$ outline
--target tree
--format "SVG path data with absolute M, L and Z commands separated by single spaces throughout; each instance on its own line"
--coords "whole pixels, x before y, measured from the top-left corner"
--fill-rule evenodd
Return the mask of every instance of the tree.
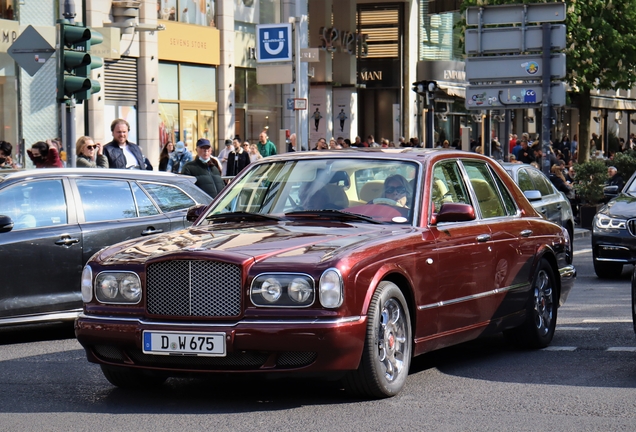
M 580 120 L 578 161 L 581 163 L 589 159 L 589 153 L 591 106 L 591 92 L 596 89 L 607 90 L 631 89 L 636 83 L 636 34 L 632 31 L 636 23 L 636 0 L 569 0 L 566 5 L 567 47 L 566 51 L 567 73 L 566 80 L 571 88 L 570 99 L 578 105 Z M 551 2 L 546 0 L 463 0 L 461 8 L 462 13 L 467 7 L 505 4 L 544 3 Z M 465 20 L 460 25 L 465 29 Z

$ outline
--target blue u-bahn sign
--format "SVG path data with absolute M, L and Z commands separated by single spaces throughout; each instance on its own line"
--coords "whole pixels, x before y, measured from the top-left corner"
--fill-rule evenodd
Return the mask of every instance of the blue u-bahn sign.
M 258 63 L 275 62 L 286 62 L 292 60 L 292 33 L 291 24 L 263 24 L 257 25 L 256 34 L 257 43 L 256 46 L 256 58 Z

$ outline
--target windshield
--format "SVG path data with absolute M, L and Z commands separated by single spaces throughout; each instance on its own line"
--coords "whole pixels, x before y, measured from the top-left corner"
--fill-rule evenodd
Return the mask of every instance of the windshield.
M 239 182 L 234 184 L 226 195 L 212 207 L 202 223 L 218 220 L 214 215 L 241 213 L 243 219 L 246 214 L 272 215 L 287 219 L 310 217 L 333 218 L 337 219 L 344 214 L 361 216 L 385 223 L 410 224 L 413 218 L 413 210 L 418 164 L 410 161 L 359 158 L 305 159 L 289 161 L 278 161 L 254 166 Z

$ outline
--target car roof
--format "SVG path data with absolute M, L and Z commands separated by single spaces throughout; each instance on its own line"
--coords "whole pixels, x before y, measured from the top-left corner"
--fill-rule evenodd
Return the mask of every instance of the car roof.
M 452 149 L 446 149 L 414 148 L 410 147 L 400 148 L 363 148 L 354 148 L 335 150 L 307 151 L 297 152 L 289 152 L 263 158 L 259 162 L 272 160 L 326 158 L 366 157 L 365 156 L 376 158 L 389 159 L 395 159 L 397 158 L 422 162 L 443 154 L 450 158 L 457 157 L 478 156 L 475 153 Z
M 192 176 L 180 175 L 166 172 L 142 170 L 111 169 L 93 168 L 48 168 L 46 169 L 10 170 L 4 171 L 0 169 L 0 183 L 8 181 L 20 180 L 30 178 L 63 177 L 93 177 L 110 178 L 134 180 L 140 180 L 170 182 L 177 182 L 186 181 L 192 183 L 196 182 L 196 178 Z

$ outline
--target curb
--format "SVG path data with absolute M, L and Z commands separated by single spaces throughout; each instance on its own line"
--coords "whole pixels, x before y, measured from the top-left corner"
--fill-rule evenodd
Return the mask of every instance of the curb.
M 574 231 L 574 238 L 583 238 L 591 236 L 591 231 L 587 229 L 581 228 L 576 228 L 575 226 Z

